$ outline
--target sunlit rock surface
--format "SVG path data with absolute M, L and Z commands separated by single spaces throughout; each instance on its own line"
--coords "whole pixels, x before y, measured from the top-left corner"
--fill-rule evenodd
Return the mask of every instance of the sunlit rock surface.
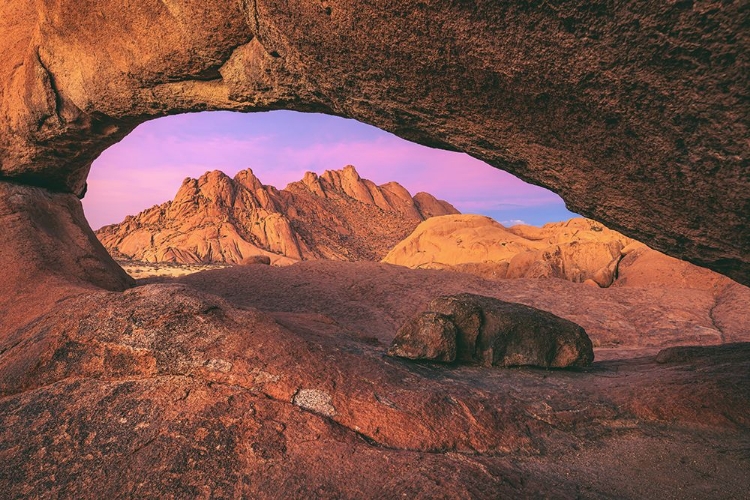
M 91 161 L 144 120 L 172 113 L 217 109 L 245 111 L 287 109 L 324 112 L 354 118 L 423 144 L 463 151 L 559 193 L 571 209 L 664 252 L 714 269 L 747 284 L 750 280 L 747 157 L 748 73 L 746 69 L 748 13 L 741 2 L 644 2 L 593 5 L 585 0 L 546 2 L 447 1 L 351 2 L 192 0 L 176 4 L 151 0 L 130 1 L 125 9 L 120 4 L 72 1 L 36 2 L 10 0 L 0 6 L 3 57 L 0 66 L 0 177 L 82 195 Z
M 265 257 L 275 265 L 286 265 L 306 259 L 378 260 L 422 221 L 431 216 L 459 213 L 453 206 L 426 193 L 419 193 L 414 197 L 398 183 L 392 182 L 379 186 L 360 176 L 352 165 L 339 170 L 327 171 L 320 176 L 308 171 L 301 181 L 291 183 L 282 190 L 261 183 L 251 170 L 242 170 L 233 179 L 219 171 L 209 172 L 197 179 L 185 179 L 174 199 L 127 218 L 121 223 L 103 227 L 95 233 L 112 254 L 125 259 L 148 262 L 205 263 L 215 262 L 240 263 L 251 257 Z

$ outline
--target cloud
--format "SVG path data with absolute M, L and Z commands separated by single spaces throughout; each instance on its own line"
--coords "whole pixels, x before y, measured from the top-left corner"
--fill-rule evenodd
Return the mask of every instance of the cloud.
M 517 219 L 514 219 L 510 220 L 500 221 L 500 225 L 501 224 L 507 227 L 518 225 L 528 225 L 525 221 Z

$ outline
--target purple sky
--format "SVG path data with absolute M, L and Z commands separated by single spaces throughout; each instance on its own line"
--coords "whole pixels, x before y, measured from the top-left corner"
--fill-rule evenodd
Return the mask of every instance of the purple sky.
M 567 219 L 574 216 L 556 194 L 524 182 L 467 155 L 419 146 L 373 127 L 354 121 L 331 116 L 283 111 L 247 114 L 220 112 L 185 114 L 163 118 L 142 124 L 121 142 L 108 149 L 94 162 L 88 181 L 89 188 L 83 203 L 88 220 L 93 228 L 122 221 L 124 217 L 173 198 L 185 177 L 197 177 L 210 170 L 219 169 L 232 176 L 241 169 L 251 168 L 262 183 L 284 188 L 289 182 L 300 180 L 307 170 L 319 173 L 353 164 L 362 177 L 380 184 L 396 180 L 414 194 L 425 191 L 450 202 L 463 213 L 478 213 L 488 215 L 507 225 L 520 221 L 536 225 Z

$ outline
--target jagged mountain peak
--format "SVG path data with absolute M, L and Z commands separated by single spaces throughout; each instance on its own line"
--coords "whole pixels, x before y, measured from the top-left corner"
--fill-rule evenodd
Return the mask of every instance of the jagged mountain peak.
M 422 221 L 432 216 L 458 213 L 453 206 L 423 192 L 414 197 L 400 184 L 392 181 L 381 186 L 361 177 L 354 166 L 348 165 L 339 170 L 327 170 L 320 176 L 313 172 L 307 172 L 300 181 L 290 183 L 283 191 L 262 183 L 250 168 L 240 171 L 232 178 L 218 170 L 207 172 L 197 179 L 189 178 L 184 180 L 173 200 L 126 218 L 122 223 L 104 227 L 97 232 L 98 237 L 111 252 L 121 257 L 154 262 L 167 261 L 190 263 L 205 262 L 238 262 L 255 255 L 268 255 L 275 264 L 286 264 L 305 259 L 378 260 L 394 245 L 406 236 Z

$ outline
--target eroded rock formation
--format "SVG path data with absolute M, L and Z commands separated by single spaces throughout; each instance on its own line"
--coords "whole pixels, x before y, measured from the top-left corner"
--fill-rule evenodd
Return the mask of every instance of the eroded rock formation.
M 558 278 L 605 288 L 611 286 L 630 286 L 656 288 L 671 288 L 680 287 L 709 289 L 727 285 L 726 278 L 714 272 L 668 256 L 591 220 L 579 218 L 557 223 L 549 223 L 541 227 L 522 225 L 506 227 L 485 216 L 463 214 L 438 217 L 422 222 L 412 234 L 397 245 L 386 255 L 382 262 L 422 269 L 442 269 L 469 273 L 494 279 L 527 278 Z
M 133 284 L 133 280 L 110 259 L 104 247 L 90 232 L 79 200 L 71 194 L 53 193 L 43 189 L 0 181 L 0 225 L 3 229 L 3 241 L 0 247 L 0 295 L 8 299 L 21 294 L 27 289 L 48 287 L 53 282 L 72 284 L 92 284 L 103 289 L 118 290 Z
M 191 263 L 208 262 L 241 263 L 250 256 L 264 256 L 277 265 L 289 264 L 300 260 L 322 258 L 338 260 L 377 260 L 425 219 L 432 216 L 459 213 L 453 206 L 426 193 L 419 193 L 413 199 L 408 191 L 395 181 L 380 186 L 360 177 L 355 168 L 350 165 L 341 170 L 327 171 L 320 176 L 308 171 L 301 181 L 292 183 L 283 190 L 263 185 L 250 169 L 239 172 L 233 179 L 219 171 L 209 172 L 197 179 L 186 178 L 173 200 L 126 218 L 122 223 L 104 227 L 95 233 L 112 255 L 139 261 Z
M 115 293 L 85 288 L 71 291 L 22 328 L 0 331 L 0 481 L 7 497 L 56 496 L 63 498 L 206 496 L 361 498 L 402 497 L 572 497 L 581 493 L 594 498 L 655 498 L 680 488 L 689 495 L 710 491 L 723 498 L 741 497 L 747 490 L 746 454 L 750 421 L 750 359 L 747 346 L 693 350 L 689 355 L 652 357 L 662 346 L 694 344 L 701 335 L 703 344 L 750 340 L 745 324 L 718 307 L 713 290 L 679 289 L 596 288 L 554 279 L 542 288 L 537 280 L 489 281 L 468 275 L 367 263 L 312 261 L 290 266 L 235 266 Z M 584 326 L 597 346 L 620 342 L 616 355 L 639 359 L 602 361 L 591 369 L 569 372 L 525 369 L 493 370 L 478 366 L 442 367 L 420 365 L 383 356 L 398 326 L 438 294 L 451 295 L 467 290 L 548 310 Z M 749 289 L 730 282 L 738 295 L 724 305 L 748 309 Z
M 96 156 L 143 121 L 172 113 L 211 109 L 250 111 L 280 108 L 324 112 L 354 118 L 426 145 L 461 150 L 561 194 L 571 210 L 594 218 L 657 249 L 713 269 L 746 283 L 750 282 L 747 157 L 748 71 L 747 10 L 740 1 L 613 3 L 593 5 L 583 0 L 524 2 L 471 1 L 349 2 L 194 0 L 179 3 L 139 0 L 127 4 L 73 1 L 33 2 L 14 0 L 0 6 L 3 57 L 0 68 L 0 177 L 19 183 L 33 184 L 57 191 L 82 194 L 90 164 Z
M 578 325 L 548 312 L 520 304 L 502 301 L 491 297 L 466 293 L 457 295 L 437 297 L 426 306 L 427 311 L 410 318 L 398 331 L 388 351 L 390 355 L 409 359 L 446 362 L 473 363 L 487 367 L 494 366 L 533 366 L 547 368 L 585 367 L 592 364 L 594 357 L 592 343 L 584 330 Z
M 622 254 L 642 245 L 591 220 L 576 218 L 563 222 L 546 224 L 543 228 L 518 224 L 507 228 L 490 218 L 477 215 L 450 215 L 431 219 L 420 224 L 411 235 L 394 247 L 382 261 L 414 268 L 451 269 L 499 278 L 521 278 L 556 277 L 579 283 L 588 281 L 602 287 L 608 287 L 613 283 Z

